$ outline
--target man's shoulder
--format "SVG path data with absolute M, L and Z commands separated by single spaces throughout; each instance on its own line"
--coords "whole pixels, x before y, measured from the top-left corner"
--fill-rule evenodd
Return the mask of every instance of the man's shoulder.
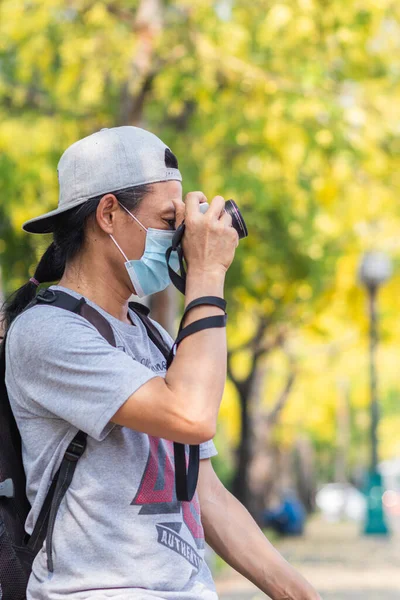
M 64 322 L 71 319 L 80 321 L 78 320 L 82 318 L 81 316 L 71 311 L 48 304 L 37 304 L 27 309 L 26 309 L 16 317 L 10 327 L 10 333 L 15 330 L 28 329 L 31 327 L 36 327 L 40 324 L 55 323 L 59 321 Z
M 79 315 L 65 309 L 49 305 L 42 304 L 35 305 L 25 310 L 15 318 L 7 334 L 7 345 L 14 348 L 29 347 L 45 344 L 50 347 L 58 344 L 78 329 L 86 326 L 96 330 L 88 321 Z

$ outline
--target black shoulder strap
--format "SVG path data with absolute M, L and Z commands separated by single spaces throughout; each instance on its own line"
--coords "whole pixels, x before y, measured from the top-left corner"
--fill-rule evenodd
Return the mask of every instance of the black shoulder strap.
M 164 340 L 160 332 L 148 316 L 149 310 L 144 306 L 134 302 L 130 302 L 129 306 L 136 314 L 140 319 L 144 325 L 147 331 L 148 335 L 151 340 L 164 356 L 167 361 L 170 354 L 171 349 Z
M 28 305 L 27 309 L 37 304 L 50 305 L 78 314 L 87 319 L 112 346 L 116 347 L 115 337 L 111 326 L 108 320 L 95 309 L 86 303 L 85 299 L 82 297 L 78 299 L 65 292 L 57 290 L 46 289 L 40 291 L 32 302 Z
M 129 307 L 137 313 L 144 314 L 142 315 L 148 316 L 150 312 L 150 309 L 146 306 L 145 305 L 138 302 L 131 301 L 130 303 L 129 301 Z
M 85 450 L 87 441 L 87 434 L 82 431 L 78 431 L 66 450 L 60 466 L 52 481 L 33 531 L 27 542 L 27 547 L 35 553 L 39 550 L 46 538 L 46 547 L 48 567 L 49 571 L 53 573 L 52 541 L 54 525 L 59 506 L 72 480 L 78 460 Z M 67 293 L 57 290 L 46 289 L 40 292 L 25 310 L 37 304 L 50 305 L 79 314 L 93 324 L 99 332 L 112 346 L 116 346 L 113 330 L 107 319 L 86 303 L 84 298 L 77 299 Z

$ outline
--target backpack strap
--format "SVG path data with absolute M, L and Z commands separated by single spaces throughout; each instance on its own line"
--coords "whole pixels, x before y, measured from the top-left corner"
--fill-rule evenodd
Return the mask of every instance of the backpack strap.
M 198 479 L 200 455 L 199 445 L 189 445 L 189 461 L 187 467 L 186 460 L 186 452 L 185 445 L 174 441 L 175 486 L 177 499 L 181 501 L 190 501 L 195 493 Z M 169 364 L 173 359 L 172 350 L 168 347 L 160 332 L 148 316 L 149 312 L 148 308 L 138 303 L 132 302 L 128 305 L 137 315 L 141 320 L 144 325 L 151 340 L 164 356 Z
M 94 308 L 85 302 L 80 307 L 79 314 L 83 317 L 87 319 L 98 331 L 102 336 L 111 346 L 116 347 L 116 342 L 113 330 L 108 320 Z
M 87 442 L 87 434 L 80 430 L 69 445 L 61 463 L 51 504 L 46 538 L 47 567 L 50 572 L 54 571 L 52 550 L 53 534 L 55 521 L 58 509 L 65 494 L 71 482 L 79 459 L 85 450 Z
M 33 531 L 27 543 L 27 548 L 37 554 L 46 538 L 46 547 L 48 570 L 53 573 L 52 542 L 55 521 L 58 509 L 65 494 L 71 482 L 79 459 L 82 455 L 86 447 L 87 439 L 87 435 L 84 431 L 79 431 L 70 443 L 65 453 L 60 466 L 52 481 Z
M 85 299 L 82 296 L 79 300 L 65 292 L 57 290 L 45 289 L 39 292 L 26 308 L 26 310 L 37 304 L 50 305 L 78 314 L 87 319 L 112 346 L 116 347 L 115 337 L 111 326 L 107 319 L 95 309 L 86 303 Z
M 148 316 L 150 310 L 142 304 L 134 302 L 130 302 L 128 307 L 132 309 L 142 322 L 146 329 L 148 335 L 151 340 L 167 360 L 170 354 L 171 349 L 166 343 L 163 338 L 159 330 Z
M 53 573 L 52 539 L 55 521 L 58 509 L 65 494 L 71 482 L 79 459 L 85 451 L 87 440 L 87 434 L 82 431 L 78 431 L 66 450 L 60 466 L 52 481 L 33 531 L 30 537 L 26 537 L 27 548 L 37 553 L 46 538 L 46 547 L 48 570 Z M 77 299 L 67 293 L 56 290 L 46 289 L 39 292 L 33 301 L 29 304 L 25 310 L 37 304 L 50 305 L 81 315 L 94 325 L 99 332 L 112 346 L 116 346 L 113 330 L 107 319 L 96 310 L 85 302 L 84 298 Z

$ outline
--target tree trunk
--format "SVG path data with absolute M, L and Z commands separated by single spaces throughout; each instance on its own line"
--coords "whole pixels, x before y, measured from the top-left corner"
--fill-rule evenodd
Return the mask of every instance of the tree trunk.
M 258 432 L 253 428 L 253 411 L 259 404 L 265 373 L 265 365 L 261 364 L 256 355 L 253 356 L 253 363 L 248 378 L 242 383 L 237 383 L 240 398 L 241 410 L 241 436 L 237 456 L 237 464 L 233 486 L 233 492 L 238 499 L 252 512 L 252 502 L 251 493 L 252 489 L 250 477 L 250 465 L 252 461 L 253 447 L 255 436 Z
M 260 381 L 255 387 L 256 397 L 251 404 L 258 408 L 253 413 L 254 427 L 254 447 L 250 467 L 250 512 L 261 525 L 263 512 L 272 499 L 281 496 L 282 489 L 290 478 L 290 471 L 287 453 L 274 445 L 271 439 L 271 433 L 279 418 L 288 398 L 295 379 L 294 371 L 290 371 L 285 384 L 272 409 L 266 413 L 260 401 L 261 395 L 261 384 L 265 377 L 265 364 L 263 369 L 258 368 Z
M 297 440 L 295 446 L 292 463 L 293 477 L 297 494 L 305 507 L 308 513 L 312 513 L 315 509 L 316 482 L 315 477 L 315 456 L 313 444 L 308 437 L 302 437 Z
M 247 394 L 240 394 L 241 418 L 241 433 L 239 445 L 237 450 L 235 474 L 232 489 L 233 493 L 244 506 L 249 507 L 250 502 L 249 489 L 249 466 L 251 458 L 251 448 L 252 442 L 251 437 L 252 435 Z
M 135 51 L 130 64 L 130 70 L 122 90 L 119 117 L 118 121 L 120 125 L 131 125 L 145 127 L 143 112 L 146 99 L 151 90 L 154 77 L 156 73 L 154 50 L 156 39 L 163 27 L 163 6 L 161 0 L 141 0 L 133 24 L 136 39 Z M 176 290 L 171 286 L 164 291 L 153 295 L 149 300 L 148 304 L 151 310 L 151 316 L 158 322 L 174 337 L 175 333 L 175 325 L 178 303 Z
M 163 8 L 161 0 L 140 0 L 133 26 L 136 38 L 135 51 L 130 64 L 130 72 L 122 89 L 119 120 L 119 124 L 123 125 L 127 124 L 141 126 L 143 119 L 143 108 L 148 93 L 151 89 L 152 82 L 154 75 L 154 47 L 156 38 L 162 30 L 163 20 Z
M 152 318 L 159 323 L 167 330 L 171 337 L 175 338 L 177 333 L 176 318 L 178 311 L 178 299 L 176 290 L 171 284 L 168 288 L 161 292 L 152 295 L 150 299 L 150 306 Z
M 235 475 L 233 481 L 233 493 L 246 507 L 259 523 L 265 506 L 268 485 L 270 481 L 272 464 L 269 440 L 272 428 L 277 422 L 291 392 L 295 379 L 295 373 L 291 359 L 290 368 L 286 382 L 273 407 L 268 414 L 264 412 L 261 405 L 262 390 L 266 371 L 266 364 L 257 349 L 253 357 L 253 362 L 249 377 L 243 382 L 238 382 L 234 377 L 229 365 L 228 370 L 229 374 L 239 393 L 241 412 L 241 433 L 239 445 L 237 450 Z

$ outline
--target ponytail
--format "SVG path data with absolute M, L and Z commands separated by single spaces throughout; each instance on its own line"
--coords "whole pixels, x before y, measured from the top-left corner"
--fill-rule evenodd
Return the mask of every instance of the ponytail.
M 12 294 L 5 302 L 2 308 L 2 328 L 5 332 L 13 321 L 35 297 L 38 285 L 42 283 L 53 283 L 58 281 L 62 278 L 67 261 L 72 261 L 82 248 L 85 240 L 85 229 L 88 218 L 92 218 L 103 195 L 89 199 L 82 204 L 59 215 L 53 224 L 53 241 L 43 255 L 36 269 L 33 277 L 24 285 Z M 151 186 L 147 184 L 109 193 L 114 194 L 119 202 L 132 212 L 136 210 L 146 194 L 150 192 Z
M 13 293 L 6 301 L 3 306 L 3 315 L 2 319 L 3 329 L 6 331 L 12 322 L 26 307 L 35 296 L 38 285 L 42 282 L 53 282 L 61 279 L 65 266 L 65 260 L 62 260 L 61 253 L 56 247 L 53 241 L 43 255 L 37 266 L 33 277 L 25 284 Z

